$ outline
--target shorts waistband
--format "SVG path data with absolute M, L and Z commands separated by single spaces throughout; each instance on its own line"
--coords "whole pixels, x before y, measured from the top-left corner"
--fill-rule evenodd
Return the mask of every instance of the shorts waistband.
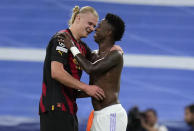
M 94 111 L 94 115 L 104 114 L 114 112 L 121 111 L 123 108 L 121 104 L 116 104 L 109 106 L 97 111 Z

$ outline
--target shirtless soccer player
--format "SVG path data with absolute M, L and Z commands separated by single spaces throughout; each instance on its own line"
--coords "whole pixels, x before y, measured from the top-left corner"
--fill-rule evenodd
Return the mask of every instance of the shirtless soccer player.
M 90 84 L 99 86 L 104 90 L 106 98 L 102 101 L 99 101 L 93 98 L 92 99 L 92 103 L 94 110 L 94 116 L 91 131 L 126 131 L 127 123 L 127 114 L 126 112 L 119 102 L 120 80 L 122 70 L 123 66 L 123 53 L 121 47 L 115 46 L 115 42 L 121 40 L 125 29 L 124 23 L 122 19 L 116 15 L 109 13 L 100 23 L 96 29 L 96 32 L 94 36 L 95 41 L 98 43 L 100 49 L 96 52 L 96 56 L 92 61 L 88 61 L 84 56 L 83 57 L 77 48 L 73 43 L 70 38 L 69 34 L 63 34 L 59 36 L 60 40 L 58 41 L 65 43 L 67 49 L 71 49 L 70 50 L 84 71 L 90 75 Z

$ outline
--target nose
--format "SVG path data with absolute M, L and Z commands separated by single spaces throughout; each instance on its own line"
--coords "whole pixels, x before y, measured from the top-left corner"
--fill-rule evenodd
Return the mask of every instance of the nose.
M 91 31 L 94 31 L 95 29 L 95 27 L 94 26 L 90 26 Z

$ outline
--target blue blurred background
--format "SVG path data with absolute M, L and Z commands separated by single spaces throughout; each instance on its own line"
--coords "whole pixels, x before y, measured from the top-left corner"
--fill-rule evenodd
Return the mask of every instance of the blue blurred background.
M 102 2 L 78 0 L 13 0 L 1 0 L 0 3 L 0 131 L 39 131 L 39 126 L 38 105 L 41 92 L 42 72 L 45 49 L 51 37 L 59 30 L 67 28 L 68 22 L 70 18 L 72 9 L 75 5 L 84 6 L 88 5 L 93 7 L 98 11 L 101 21 L 109 11 L 118 15 L 125 21 L 126 26 L 126 30 L 122 40 L 116 44 L 121 46 L 125 53 L 125 65 L 122 74 L 121 82 L 120 101 L 123 106 L 127 111 L 134 106 L 138 106 L 142 111 L 148 108 L 155 108 L 158 113 L 159 121 L 169 127 L 170 131 L 186 131 L 187 127 L 184 121 L 184 107 L 194 102 L 194 36 L 194 4 L 187 4 L 187 0 L 178 5 L 175 1 L 170 4 L 162 4 L 159 2 L 152 2 L 145 4 L 146 2 L 139 3 L 122 0 L 115 2 Z M 76 100 L 79 108 L 78 113 L 80 127 L 80 131 L 84 131 L 89 113 L 93 109 L 89 98 Z M 98 49 L 97 44 L 93 41 L 93 32 L 89 37 L 83 40 L 93 49 Z M 84 72 L 82 80 L 88 84 L 88 77 Z

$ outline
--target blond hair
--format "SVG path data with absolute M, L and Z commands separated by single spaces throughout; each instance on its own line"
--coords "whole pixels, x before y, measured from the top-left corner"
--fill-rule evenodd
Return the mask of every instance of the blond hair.
M 98 18 L 99 18 L 97 11 L 92 7 L 88 6 L 85 6 L 80 9 L 80 7 L 79 6 L 75 6 L 73 9 L 73 12 L 70 20 L 69 21 L 69 26 L 70 26 L 74 23 L 76 16 L 80 13 L 84 13 L 82 14 L 90 12 L 91 13 Z

